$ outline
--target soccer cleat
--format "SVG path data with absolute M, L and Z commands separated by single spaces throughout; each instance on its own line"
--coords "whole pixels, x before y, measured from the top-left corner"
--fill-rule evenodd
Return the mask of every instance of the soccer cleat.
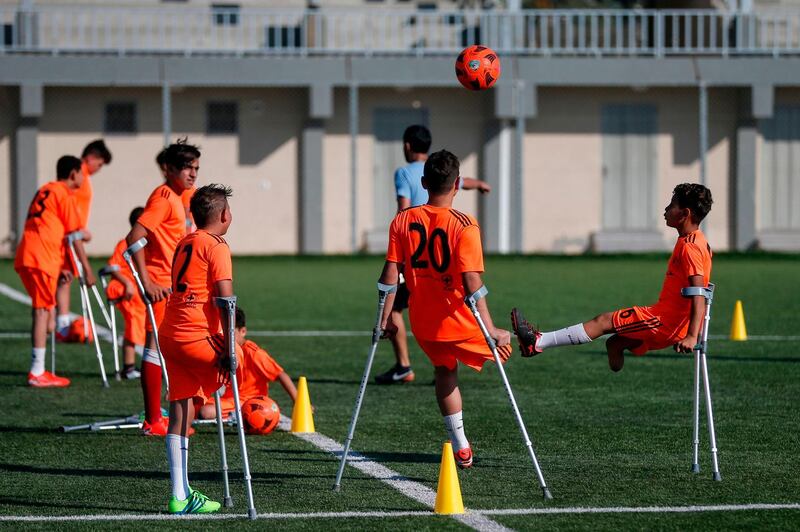
M 28 385 L 32 387 L 39 387 L 43 388 L 48 387 L 68 387 L 71 383 L 70 379 L 58 376 L 48 371 L 44 371 L 41 375 L 35 376 L 31 373 L 28 374 Z
M 190 489 L 190 496 L 184 500 L 178 500 L 176 497 L 172 496 L 169 502 L 168 509 L 170 514 L 193 514 L 212 513 L 218 511 L 221 505 L 217 502 L 211 500 L 206 496 L 196 490 Z
M 518 339 L 522 357 L 533 357 L 543 352 L 543 350 L 538 348 L 537 344 L 542 335 L 540 331 L 532 326 L 524 317 L 521 311 L 516 308 L 513 308 L 511 314 L 512 328 Z
M 399 382 L 413 382 L 416 376 L 410 366 L 403 367 L 396 364 L 391 369 L 384 373 L 375 376 L 375 380 L 376 384 L 393 384 Z
M 142 428 L 142 434 L 149 436 L 160 436 L 165 437 L 168 432 L 168 417 L 161 417 L 160 419 L 152 424 L 145 420 L 143 421 Z
M 471 467 L 473 463 L 473 453 L 470 447 L 466 447 L 454 452 L 454 458 L 457 466 L 461 469 L 466 469 Z

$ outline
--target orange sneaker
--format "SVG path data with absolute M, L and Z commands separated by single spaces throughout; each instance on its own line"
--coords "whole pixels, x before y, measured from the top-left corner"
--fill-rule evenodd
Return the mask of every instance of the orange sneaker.
M 169 422 L 168 417 L 164 417 L 162 416 L 159 421 L 152 424 L 152 426 L 147 420 L 143 421 L 142 430 L 141 428 L 143 434 L 149 436 L 160 436 L 165 437 L 168 433 L 168 428 Z M 189 428 L 187 436 L 192 436 L 196 431 L 190 426 Z
M 473 463 L 473 453 L 470 447 L 466 447 L 454 452 L 454 456 L 456 464 L 460 469 L 466 469 L 471 467 Z
M 28 374 L 28 385 L 32 387 L 68 387 L 71 383 L 70 379 L 58 376 L 48 371 L 44 371 L 41 375 L 35 376 L 31 373 Z

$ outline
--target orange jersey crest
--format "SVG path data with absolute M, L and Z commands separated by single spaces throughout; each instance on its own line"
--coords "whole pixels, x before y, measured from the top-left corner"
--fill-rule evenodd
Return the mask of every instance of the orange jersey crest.
M 397 214 L 390 227 L 389 245 L 386 260 L 404 265 L 403 271 L 410 294 L 409 305 L 409 315 L 414 335 L 425 340 L 454 341 L 470 338 L 481 332 L 464 302 L 465 292 L 462 279 L 462 272 L 483 272 L 483 260 L 479 226 L 474 218 L 451 208 L 423 205 L 405 210 Z

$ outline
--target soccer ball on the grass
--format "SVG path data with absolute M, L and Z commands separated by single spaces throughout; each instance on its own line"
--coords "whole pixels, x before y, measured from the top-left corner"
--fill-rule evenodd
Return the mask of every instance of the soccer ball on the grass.
M 268 397 L 255 397 L 245 402 L 242 406 L 242 417 L 244 421 L 244 426 L 248 434 L 259 434 L 264 435 L 270 433 L 277 425 L 280 419 L 280 411 L 278 406 L 273 400 Z
M 492 87 L 499 78 L 501 73 L 501 69 L 499 57 L 492 49 L 485 46 L 478 45 L 474 45 L 464 49 L 459 55 L 455 63 L 455 69 L 456 75 L 460 83 L 466 88 L 470 90 L 479 91 Z

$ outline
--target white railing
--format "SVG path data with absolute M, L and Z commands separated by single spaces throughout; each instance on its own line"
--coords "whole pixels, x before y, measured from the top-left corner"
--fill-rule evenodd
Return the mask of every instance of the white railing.
M 319 11 L 178 6 L 146 7 L 63 6 L 47 5 L 30 7 L 0 6 L 0 53 L 50 53 L 179 54 L 293 55 L 382 54 L 423 55 L 451 54 L 470 44 L 483 43 L 502 53 L 541 56 L 579 56 L 758 55 L 800 54 L 800 10 L 751 13 L 737 13 L 709 10 L 529 10 L 518 13 L 474 11 L 450 12 L 363 10 L 323 10 Z

